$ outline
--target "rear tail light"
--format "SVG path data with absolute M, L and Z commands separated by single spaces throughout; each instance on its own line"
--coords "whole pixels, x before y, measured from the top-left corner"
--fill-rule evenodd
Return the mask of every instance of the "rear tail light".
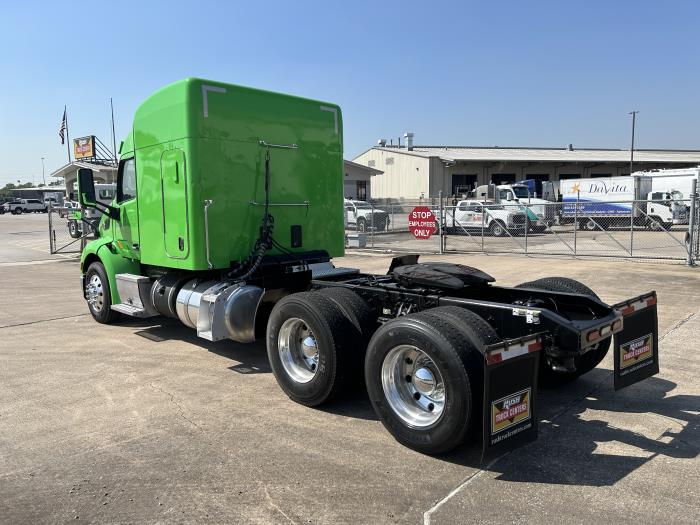
M 598 330 L 592 330 L 587 334 L 586 338 L 587 342 L 591 342 L 596 340 L 596 339 L 600 338 L 600 334 Z

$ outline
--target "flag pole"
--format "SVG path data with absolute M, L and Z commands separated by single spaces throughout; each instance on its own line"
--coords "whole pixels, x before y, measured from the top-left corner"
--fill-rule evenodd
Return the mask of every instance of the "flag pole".
M 71 162 L 70 145 L 70 139 L 68 127 L 67 108 L 67 106 L 64 106 L 64 110 L 66 126 L 66 135 L 67 139 L 66 142 L 68 158 L 68 163 L 70 164 Z
M 115 128 L 114 117 L 113 102 L 111 96 L 110 98 L 111 116 L 112 132 L 113 152 L 115 164 L 117 163 L 117 152 L 116 147 Z

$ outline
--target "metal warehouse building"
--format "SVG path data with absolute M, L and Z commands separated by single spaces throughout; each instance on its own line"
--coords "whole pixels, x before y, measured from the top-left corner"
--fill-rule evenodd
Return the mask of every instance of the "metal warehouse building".
M 412 146 L 412 134 L 407 134 L 407 144 L 403 146 L 390 146 L 381 141 L 379 146 L 371 148 L 354 159 L 355 163 L 384 171 L 371 177 L 372 199 L 417 199 L 437 196 L 440 191 L 445 195 L 454 195 L 482 184 L 493 183 L 499 184 L 531 179 L 554 181 L 569 178 L 620 176 L 629 174 L 630 151 L 614 149 L 562 148 L 439 146 Z M 633 171 L 669 168 L 693 167 L 700 164 L 700 150 L 639 150 L 635 149 Z

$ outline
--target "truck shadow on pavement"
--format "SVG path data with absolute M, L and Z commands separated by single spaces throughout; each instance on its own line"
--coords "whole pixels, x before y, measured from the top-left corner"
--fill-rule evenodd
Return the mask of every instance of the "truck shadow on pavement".
M 595 370 L 586 376 L 600 376 L 599 387 L 591 393 L 573 400 L 549 419 L 546 414 L 540 423 L 538 440 L 498 459 L 489 467 L 492 472 L 501 472 L 495 478 L 501 481 L 569 485 L 610 486 L 657 457 L 694 460 L 700 453 L 700 395 L 672 395 L 677 384 L 661 378 L 653 377 L 619 392 L 613 392 L 610 371 Z M 563 389 L 540 391 L 540 414 L 548 413 L 549 404 L 560 393 L 568 389 L 577 389 L 575 384 Z M 460 452 L 456 451 L 442 459 L 475 467 L 480 465 L 460 460 Z M 476 451 L 473 445 L 461 451 L 461 457 L 472 457 Z
M 227 340 L 213 342 L 207 341 L 197 336 L 196 332 L 173 319 L 159 318 L 158 325 L 153 325 L 153 321 L 135 319 L 120 323 L 120 325 L 135 328 L 143 327 L 143 329 L 136 331 L 135 334 L 155 342 L 176 340 L 188 343 L 231 360 L 239 362 L 227 368 L 233 371 L 242 374 L 272 373 L 263 342 L 259 341 L 249 344 L 240 344 Z
M 490 458 L 481 461 L 481 435 L 472 431 L 467 443 L 435 459 L 474 468 L 482 468 L 490 464 L 489 471 L 498 472 L 496 480 L 534 483 L 599 486 L 610 486 L 658 456 L 679 459 L 695 459 L 700 453 L 700 395 L 672 394 L 677 384 L 656 376 L 617 392 L 612 389 L 612 375 L 609 370 L 595 369 L 576 382 L 554 389 L 539 389 L 539 439 L 498 459 Z M 196 336 L 195 332 L 174 320 L 161 318 L 156 326 L 149 320 L 130 320 L 119 324 L 141 329 L 135 334 L 156 342 L 174 340 L 183 341 L 236 362 L 228 369 L 241 374 L 272 373 L 263 341 L 250 344 L 239 344 L 229 341 L 209 342 Z M 324 412 L 364 420 L 378 421 L 361 380 L 346 395 L 315 409 Z
M 133 328 L 142 328 L 134 333 L 153 342 L 162 342 L 175 340 L 194 345 L 207 351 L 237 362 L 227 369 L 242 374 L 272 373 L 267 354 L 264 341 L 260 340 L 249 344 L 236 343 L 229 340 L 210 342 L 198 337 L 195 331 L 183 325 L 178 320 L 163 318 L 158 318 L 156 325 L 153 320 L 145 319 L 130 319 L 119 322 L 120 326 L 125 326 Z M 364 386 L 364 382 L 360 379 L 346 394 L 315 409 L 324 412 L 360 419 L 378 421 L 370 402 Z

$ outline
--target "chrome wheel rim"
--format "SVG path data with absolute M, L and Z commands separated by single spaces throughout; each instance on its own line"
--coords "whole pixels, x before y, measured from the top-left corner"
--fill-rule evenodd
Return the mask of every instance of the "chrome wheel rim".
M 281 362 L 288 376 L 297 383 L 309 383 L 315 376 L 318 369 L 319 353 L 316 338 L 311 330 L 304 321 L 298 318 L 289 318 L 282 324 L 278 338 L 278 351 Z
M 90 278 L 86 286 L 86 295 L 88 303 L 95 312 L 101 312 L 104 306 L 104 287 L 99 275 L 93 274 Z
M 381 371 L 381 381 L 385 397 L 391 409 L 404 423 L 413 428 L 425 428 L 434 425 L 440 418 L 444 409 L 446 398 L 445 384 L 440 371 L 432 359 L 424 352 L 412 345 L 401 345 L 390 350 L 384 359 Z

